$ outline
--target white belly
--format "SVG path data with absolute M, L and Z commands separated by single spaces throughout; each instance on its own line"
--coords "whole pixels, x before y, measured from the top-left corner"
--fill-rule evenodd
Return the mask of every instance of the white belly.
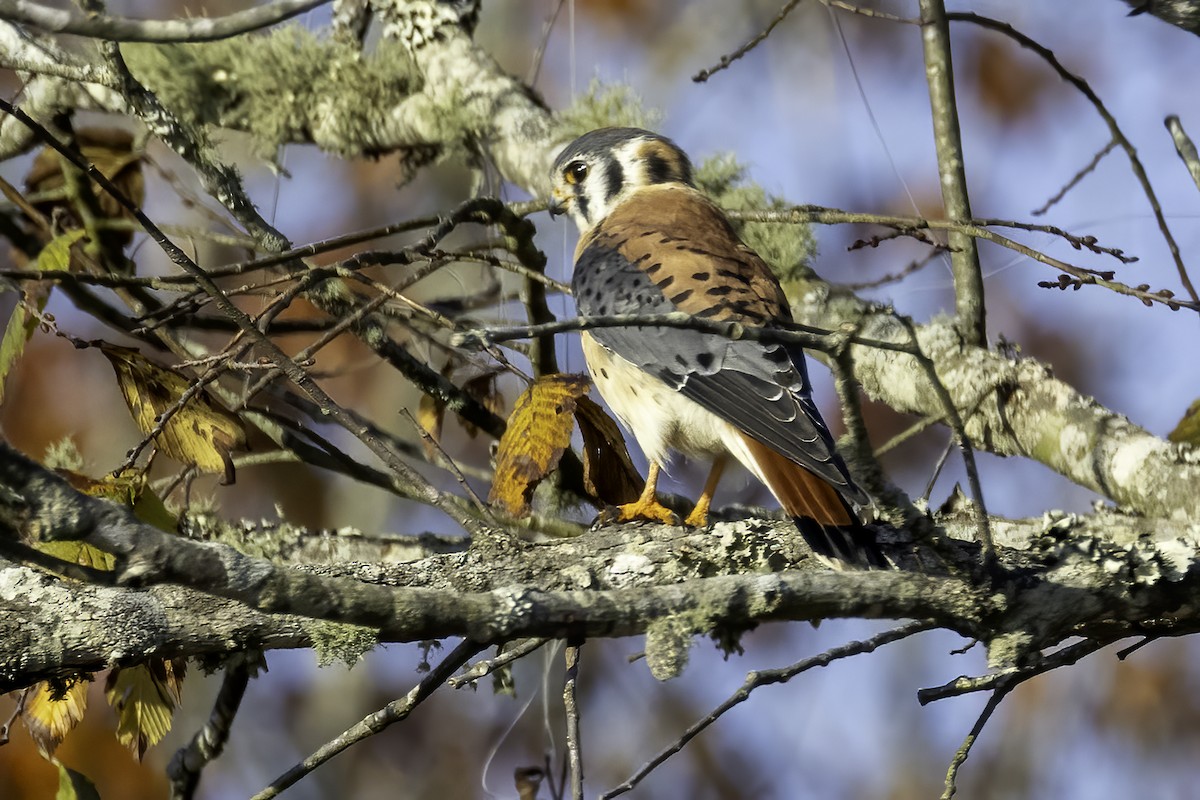
M 742 462 L 741 453 L 745 452 L 740 433 L 730 424 L 679 393 L 657 378 L 648 374 L 605 348 L 585 331 L 581 337 L 584 356 L 599 392 L 614 413 L 632 434 L 649 460 L 666 466 L 672 449 L 690 457 L 708 460 L 723 453 L 732 452 Z

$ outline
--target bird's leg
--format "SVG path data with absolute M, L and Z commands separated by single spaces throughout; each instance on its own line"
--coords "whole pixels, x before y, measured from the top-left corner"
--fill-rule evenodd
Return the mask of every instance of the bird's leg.
M 639 498 L 634 502 L 617 506 L 615 522 L 626 522 L 640 520 L 653 521 L 668 525 L 679 525 L 679 519 L 677 515 L 658 501 L 656 494 L 656 486 L 660 471 L 659 465 L 652 461 L 649 466 L 648 476 L 643 490 Z
M 712 499 L 727 462 L 727 454 L 721 454 L 716 457 L 713 462 L 701 496 L 692 511 L 685 520 L 684 524 L 693 527 L 705 527 Z

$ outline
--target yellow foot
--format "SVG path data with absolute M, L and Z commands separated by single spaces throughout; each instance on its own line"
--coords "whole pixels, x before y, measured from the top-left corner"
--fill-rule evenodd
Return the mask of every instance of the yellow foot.
M 707 520 L 709 508 L 709 503 L 698 502 L 692 511 L 683 522 L 686 526 L 699 528 L 706 527 L 708 523 Z
M 634 502 L 608 508 L 600 516 L 600 521 L 606 523 L 618 522 L 649 521 L 656 522 L 666 525 L 678 526 L 680 523 L 679 516 L 653 498 L 646 500 L 640 499 Z

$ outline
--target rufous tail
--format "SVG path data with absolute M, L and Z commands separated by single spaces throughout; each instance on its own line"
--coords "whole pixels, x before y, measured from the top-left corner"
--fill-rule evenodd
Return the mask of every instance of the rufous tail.
M 835 563 L 868 568 L 887 569 L 889 564 L 870 531 L 863 527 L 856 514 L 836 488 L 810 471 L 748 436 L 744 436 L 745 442 L 763 480 L 786 512 L 792 517 L 805 540 L 817 554 Z

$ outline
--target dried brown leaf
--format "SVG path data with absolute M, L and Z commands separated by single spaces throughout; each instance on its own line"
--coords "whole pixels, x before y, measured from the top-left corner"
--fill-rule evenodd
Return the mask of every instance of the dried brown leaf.
M 213 400 L 207 392 L 202 391 L 173 413 L 154 443 L 169 456 L 180 462 L 193 465 L 205 472 L 225 474 L 225 483 L 232 483 L 234 477 L 231 452 L 244 447 L 247 438 L 241 420 Z M 156 429 L 160 416 L 174 408 L 193 382 L 188 377 L 153 363 L 134 350 L 99 342 L 99 347 L 113 365 L 122 392 L 135 421 L 147 436 Z
M 625 442 L 615 421 L 596 403 L 587 397 L 580 397 L 577 403 L 575 415 L 583 438 L 584 489 L 595 499 L 599 507 L 631 502 L 638 497 L 644 485 L 644 481 L 632 463 Z
M 489 496 L 489 502 L 500 506 L 510 515 L 518 517 L 528 514 L 530 500 L 535 487 L 556 468 L 563 453 L 569 445 L 578 401 L 591 389 L 589 379 L 584 375 L 552 374 L 539 377 L 517 400 L 498 448 L 494 481 Z
M 83 128 L 76 131 L 76 142 L 83 157 L 109 179 L 137 206 L 144 202 L 144 177 L 142 169 L 142 153 L 133 151 L 134 139 L 130 133 L 114 128 Z M 35 196 L 35 207 L 49 218 L 53 216 L 55 208 L 64 208 L 78 224 L 82 218 L 70 205 L 67 189 L 64 179 L 62 157 L 51 148 L 44 148 L 38 153 L 26 178 L 26 190 Z M 106 191 L 85 180 L 82 185 L 94 195 L 97 209 L 105 219 L 131 218 L 119 203 Z M 122 248 L 132 240 L 133 231 L 106 231 L 104 235 Z
M 498 388 L 497 378 L 501 370 L 490 370 L 463 382 L 462 388 L 465 393 L 477 401 L 485 408 L 498 416 L 503 415 L 505 404 L 502 396 Z M 462 424 L 465 431 L 471 438 L 475 438 L 478 433 L 478 427 L 463 419 Z

